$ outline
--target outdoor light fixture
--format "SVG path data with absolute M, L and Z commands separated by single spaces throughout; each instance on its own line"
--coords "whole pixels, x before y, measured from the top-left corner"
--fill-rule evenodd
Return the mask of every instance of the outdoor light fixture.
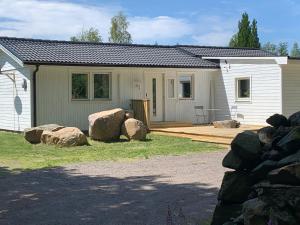
M 25 90 L 23 91 L 27 91 L 27 80 L 25 79 L 23 79 L 22 88 Z

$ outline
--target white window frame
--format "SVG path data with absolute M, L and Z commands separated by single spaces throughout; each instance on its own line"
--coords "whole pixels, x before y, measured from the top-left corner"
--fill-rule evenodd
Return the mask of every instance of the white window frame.
M 173 78 L 167 78 L 167 98 L 170 99 L 176 99 L 176 86 L 177 88 L 176 83 L 176 78 L 174 77 L 175 78 L 171 77 Z M 173 80 L 174 84 L 173 82 L 173 97 L 169 97 L 169 81 L 172 80 Z
M 76 102 L 95 101 L 111 101 L 112 99 L 112 73 L 113 75 L 112 71 L 106 71 L 108 70 L 103 71 L 99 70 L 86 70 L 82 69 L 84 70 L 73 70 L 69 71 L 69 94 L 70 98 L 69 98 L 71 102 Z M 72 92 L 72 78 L 73 74 L 87 74 L 88 76 L 88 98 L 86 99 L 73 99 Z M 109 74 L 109 79 L 110 87 L 109 94 L 109 98 L 94 98 L 94 74 Z
M 90 99 L 90 73 L 86 71 L 73 71 L 75 72 L 71 72 L 70 79 L 70 91 L 71 101 L 89 101 Z M 86 74 L 88 78 L 88 82 L 87 93 L 88 94 L 87 98 L 81 99 L 79 99 L 75 98 L 74 100 L 72 93 L 73 86 L 72 82 L 72 78 L 74 74 Z
M 91 73 L 91 92 L 92 100 L 101 101 L 111 101 L 112 91 L 112 73 L 110 72 L 104 72 L 98 71 L 100 72 L 95 72 Z M 107 74 L 109 77 L 109 97 L 107 98 L 95 98 L 94 85 L 94 75 L 96 74 Z
M 180 73 L 179 75 L 178 73 L 177 82 L 177 95 L 179 100 L 193 100 L 194 98 L 194 74 L 188 73 Z M 180 94 L 178 88 L 179 90 L 180 81 L 180 77 L 183 76 L 190 76 L 191 78 L 191 97 L 187 98 L 188 97 L 180 97 L 179 94 Z
M 251 76 L 242 76 L 244 77 L 239 77 L 235 78 L 235 98 L 236 102 L 251 102 L 252 100 L 252 80 Z M 249 92 L 249 97 L 245 98 L 240 98 L 239 95 L 239 81 L 241 80 L 249 80 L 249 88 L 250 94 Z

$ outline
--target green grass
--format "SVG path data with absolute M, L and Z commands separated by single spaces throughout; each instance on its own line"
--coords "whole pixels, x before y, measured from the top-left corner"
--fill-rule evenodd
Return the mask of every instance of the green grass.
M 35 169 L 59 166 L 71 163 L 91 161 L 108 160 L 124 160 L 140 158 L 148 158 L 157 155 L 178 155 L 190 153 L 220 150 L 224 148 L 217 145 L 197 142 L 193 142 L 189 139 L 164 136 L 160 135 L 149 134 L 147 141 L 143 142 L 133 141 L 129 142 L 122 138 L 120 142 L 110 143 L 97 142 L 89 139 L 90 146 L 86 146 L 66 148 L 60 148 L 53 146 L 40 144 L 36 145 L 32 145 L 25 141 L 22 135 L 8 132 L 0 132 L 0 165 L 12 169 Z

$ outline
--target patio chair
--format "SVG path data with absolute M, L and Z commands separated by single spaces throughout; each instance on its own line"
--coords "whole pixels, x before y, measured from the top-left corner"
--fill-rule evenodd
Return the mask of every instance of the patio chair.
M 236 105 L 232 105 L 234 106 L 231 106 L 230 110 L 230 114 L 226 115 L 225 116 L 225 117 L 229 117 L 229 119 L 237 119 L 237 116 L 238 112 L 237 114 L 238 107 Z
M 204 110 L 204 106 L 194 106 L 196 121 L 197 124 L 200 124 L 199 121 L 202 117 L 203 118 L 203 122 L 204 124 L 206 120 L 206 116 Z

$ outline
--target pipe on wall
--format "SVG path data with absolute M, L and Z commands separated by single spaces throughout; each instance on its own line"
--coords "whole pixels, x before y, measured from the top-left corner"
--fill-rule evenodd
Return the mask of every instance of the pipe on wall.
M 33 127 L 36 127 L 37 125 L 37 98 L 36 81 L 36 75 L 39 70 L 39 66 L 41 65 L 35 65 L 36 67 L 34 71 L 33 72 L 32 83 L 33 81 L 32 85 L 33 89 Z

